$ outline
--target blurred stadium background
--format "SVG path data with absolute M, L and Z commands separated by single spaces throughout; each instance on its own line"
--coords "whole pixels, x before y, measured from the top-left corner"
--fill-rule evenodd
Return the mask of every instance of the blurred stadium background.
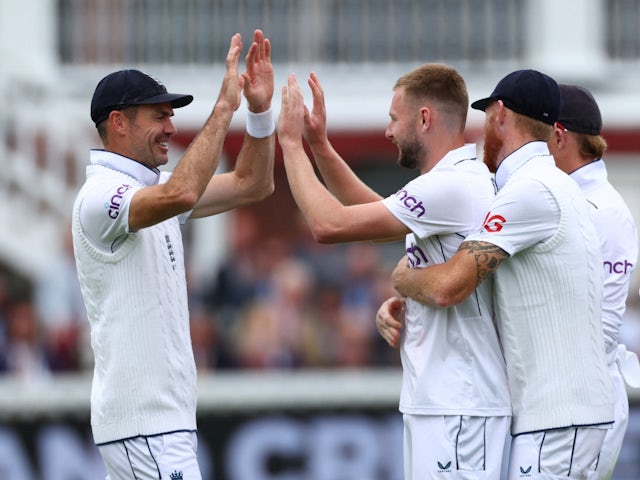
M 639 0 L 264 0 L 0 0 L 0 294 L 0 477 L 10 480 L 79 480 L 105 478 L 101 463 L 89 436 L 88 413 L 91 355 L 68 242 L 68 222 L 72 200 L 83 179 L 88 149 L 100 146 L 89 116 L 89 102 L 96 83 L 103 75 L 119 68 L 139 68 L 157 77 L 172 91 L 194 94 L 193 104 L 176 112 L 175 123 L 179 131 L 170 156 L 176 161 L 203 123 L 217 97 L 230 35 L 240 31 L 247 45 L 255 28 L 263 29 L 272 42 L 276 77 L 276 110 L 279 103 L 279 90 L 292 70 L 302 81 L 315 70 L 325 86 L 330 134 L 334 144 L 362 178 L 384 196 L 392 193 L 415 174 L 397 168 L 395 147 L 383 138 L 392 87 L 397 77 L 423 62 L 442 61 L 457 67 L 467 81 L 472 100 L 488 94 L 503 75 L 518 68 L 537 68 L 561 81 L 589 87 L 601 106 L 609 148 L 607 163 L 611 178 L 640 222 L 640 4 Z M 378 339 L 373 318 L 380 301 L 389 294 L 388 273 L 404 250 L 400 244 L 318 246 L 309 235 L 288 190 L 281 161 L 276 162 L 276 194 L 260 205 L 193 223 L 185 232 L 189 271 L 194 349 L 201 374 L 199 412 L 202 463 L 206 479 L 225 480 L 401 480 L 401 422 L 396 410 L 400 378 L 398 354 Z M 640 396 L 632 392 L 631 422 L 614 480 L 640 479 Z M 635 274 L 623 336 L 630 350 L 640 351 L 639 273 Z M 241 142 L 245 109 L 238 109 L 225 149 L 225 167 L 231 165 Z M 479 141 L 483 116 L 473 110 L 469 116 L 469 141 Z

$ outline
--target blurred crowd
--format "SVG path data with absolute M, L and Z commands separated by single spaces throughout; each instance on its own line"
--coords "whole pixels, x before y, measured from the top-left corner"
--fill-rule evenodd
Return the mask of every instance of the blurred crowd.
M 239 210 L 233 214 L 228 254 L 218 268 L 213 268 L 209 278 L 195 282 L 188 272 L 193 350 L 199 371 L 216 369 L 321 368 L 399 366 L 399 351 L 390 348 L 376 332 L 375 314 L 381 302 L 393 294 L 389 279 L 391 270 L 403 252 L 403 243 L 383 245 L 364 243 L 329 246 L 319 245 L 307 234 L 302 233 L 299 240 L 278 237 L 262 238 L 251 215 Z M 29 289 L 14 289 L 12 277 L 0 277 L 0 372 L 25 377 L 35 377 L 58 372 L 72 372 L 91 369 L 93 364 L 88 325 L 76 275 L 70 232 L 66 233 L 64 254 L 53 260 L 46 274 L 35 280 Z
M 293 238 L 272 235 L 264 238 L 253 215 L 242 209 L 233 213 L 229 229 L 228 254 L 207 278 L 197 281 L 188 274 L 193 348 L 197 366 L 203 372 L 219 369 L 357 368 L 399 366 L 399 353 L 384 342 L 375 329 L 375 314 L 381 302 L 395 293 L 390 285 L 390 273 L 403 252 L 403 242 L 382 245 L 362 243 L 340 245 L 318 245 L 302 223 Z M 0 276 L 0 373 L 30 378 L 61 372 L 75 372 L 92 369 L 93 364 L 88 325 L 76 275 L 70 232 L 66 231 L 64 254 L 51 261 L 47 273 L 27 287 L 6 274 Z M 631 291 L 621 340 L 632 351 L 640 352 L 640 298 L 637 291 Z

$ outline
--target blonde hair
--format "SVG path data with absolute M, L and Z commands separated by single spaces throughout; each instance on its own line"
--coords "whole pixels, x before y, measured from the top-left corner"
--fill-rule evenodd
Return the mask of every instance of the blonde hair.
M 553 131 L 553 126 L 527 116 L 513 112 L 514 114 L 515 124 L 516 128 L 522 132 L 527 133 L 536 139 L 546 142 L 550 137 Z
M 583 158 L 594 159 L 602 158 L 608 147 L 606 140 L 601 135 L 591 135 L 582 133 L 572 132 L 575 136 L 577 145 L 578 145 L 580 154 Z
M 435 104 L 436 108 L 448 118 L 452 127 L 464 131 L 469 105 L 468 93 L 464 80 L 454 68 L 441 63 L 427 63 L 400 77 L 395 84 L 394 89 L 403 88 L 409 100 L 417 102 L 429 101 Z

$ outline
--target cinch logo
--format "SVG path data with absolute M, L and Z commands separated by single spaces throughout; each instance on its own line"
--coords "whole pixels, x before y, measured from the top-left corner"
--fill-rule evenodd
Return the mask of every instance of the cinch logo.
M 421 201 L 418 201 L 415 197 L 411 196 L 407 190 L 402 189 L 395 194 L 404 204 L 411 212 L 417 212 L 417 218 L 419 218 L 425 214 L 426 210 Z
M 413 243 L 410 247 L 406 248 L 406 252 L 408 257 L 409 262 L 412 268 L 416 268 L 422 264 L 428 264 L 429 262 L 428 257 L 420 247 L 414 244 Z
M 625 259 L 626 260 L 614 262 L 608 261 L 603 261 L 604 270 L 610 274 L 614 273 L 619 274 L 625 274 L 629 273 L 630 269 L 633 269 L 634 265 Z
M 498 232 L 503 229 L 503 224 L 506 223 L 506 219 L 500 215 L 494 215 L 490 216 L 492 212 L 488 212 L 483 223 L 483 227 L 486 231 L 491 232 Z
M 451 468 L 451 461 L 450 461 L 443 465 L 443 464 L 438 461 L 437 463 L 438 467 L 438 472 L 449 472 L 451 471 L 450 466 Z
M 120 212 L 120 208 L 122 200 L 124 195 L 131 187 L 130 185 L 125 185 L 123 184 L 117 189 L 115 194 L 111 198 L 109 202 L 105 203 L 105 208 L 107 208 L 109 217 L 113 219 L 117 218 Z

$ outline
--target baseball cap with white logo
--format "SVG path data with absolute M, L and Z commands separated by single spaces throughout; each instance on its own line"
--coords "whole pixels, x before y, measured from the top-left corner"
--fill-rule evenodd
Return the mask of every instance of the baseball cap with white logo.
M 470 106 L 475 109 L 484 111 L 490 103 L 496 100 L 501 100 L 507 108 L 515 112 L 550 125 L 554 124 L 558 119 L 562 106 L 562 101 L 558 84 L 555 80 L 539 71 L 529 69 L 515 71 L 504 77 L 497 85 L 489 97 L 473 102 Z

